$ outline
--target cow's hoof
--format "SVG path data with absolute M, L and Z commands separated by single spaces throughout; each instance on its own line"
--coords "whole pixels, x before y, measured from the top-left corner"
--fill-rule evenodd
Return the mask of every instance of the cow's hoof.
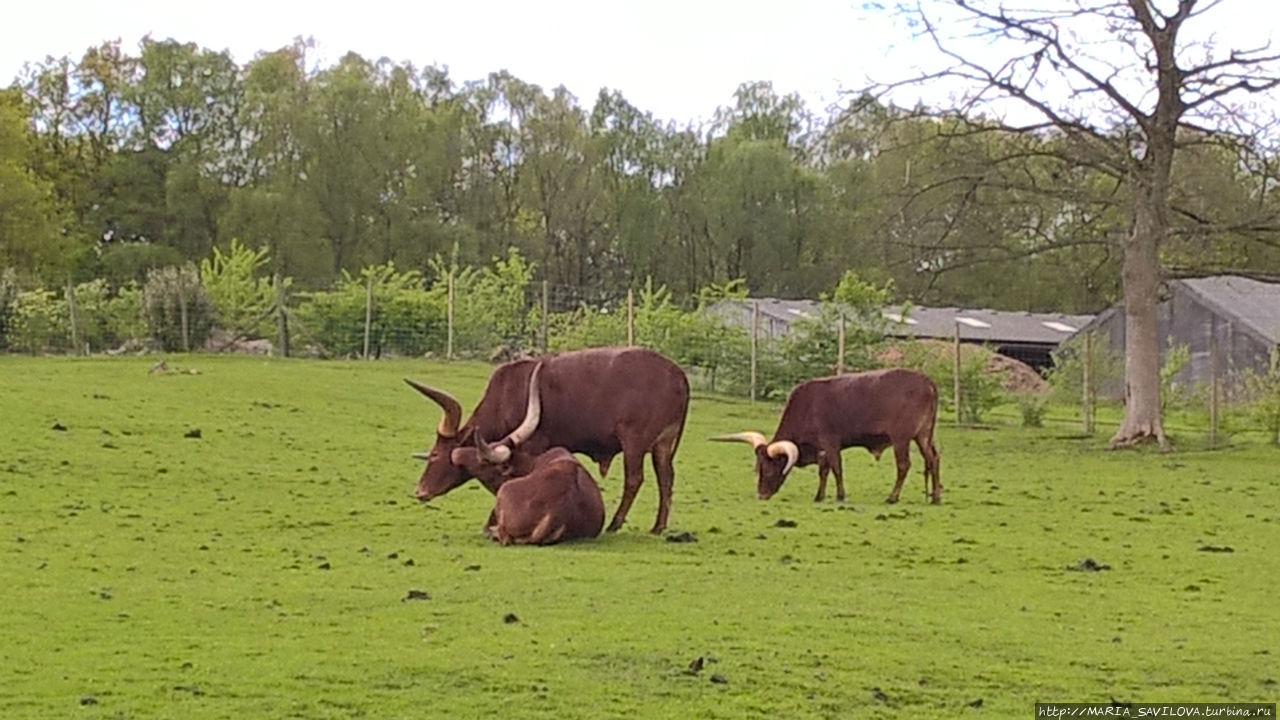
M 935 497 L 931 499 L 931 504 L 936 505 L 940 505 L 941 503 L 941 498 L 939 497 Z
M 898 501 L 898 497 L 891 495 L 885 499 L 886 504 L 896 504 Z
M 819 494 L 815 496 L 813 500 L 815 503 L 822 502 L 824 499 L 824 495 Z
M 655 525 L 649 532 L 654 535 L 661 535 L 665 529 L 665 525 Z

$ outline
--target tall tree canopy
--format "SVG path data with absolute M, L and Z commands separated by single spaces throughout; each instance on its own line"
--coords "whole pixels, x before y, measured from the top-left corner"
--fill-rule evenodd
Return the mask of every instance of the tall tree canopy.
M 0 105 L 0 263 L 53 283 L 99 275 L 116 284 L 145 275 L 147 268 L 206 257 L 236 240 L 269 251 L 272 267 L 305 287 L 324 287 L 368 265 L 388 263 L 431 276 L 452 263 L 485 264 L 515 248 L 534 262 L 539 279 L 577 287 L 581 298 L 613 298 L 652 279 L 690 300 L 700 287 L 742 279 L 756 296 L 815 297 L 850 270 L 906 300 L 1034 310 L 1095 311 L 1120 298 L 1121 274 L 1138 191 L 1145 125 L 1119 111 L 1099 116 L 1068 103 L 1044 105 L 1053 115 L 1019 127 L 977 115 L 991 87 L 1017 86 L 1052 70 L 1070 75 L 1071 65 L 1042 37 L 1041 46 L 992 76 L 959 61 L 949 72 L 989 90 L 963 106 L 923 113 L 863 95 L 823 115 L 765 82 L 747 82 L 707 123 L 663 123 L 609 87 L 584 102 L 561 87 L 542 88 L 500 70 L 478 79 L 456 80 L 445 70 L 347 54 L 328 66 L 315 63 L 308 40 L 299 40 L 238 65 L 226 54 L 176 40 L 144 39 L 135 52 L 115 41 L 27 66 Z M 1157 245 L 1178 268 L 1279 270 L 1277 254 L 1254 240 L 1276 237 L 1260 219 L 1274 210 L 1275 153 L 1252 140 L 1251 126 L 1186 122 L 1174 139 L 1179 150 L 1168 173 L 1168 229 Z M 1098 7 L 1030 16 L 1028 32 L 1099 17 Z M 1224 65 L 1183 81 L 1210 98 L 1207 82 L 1231 71 Z M 1130 54 L 1142 51 L 1143 28 L 1137 23 L 1119 42 Z M 975 15 L 971 3 L 951 6 L 986 27 L 1008 17 Z M 996 33 L 1010 41 L 1033 42 L 1007 27 Z M 1198 106 L 1207 110 L 1230 97 L 1222 94 Z

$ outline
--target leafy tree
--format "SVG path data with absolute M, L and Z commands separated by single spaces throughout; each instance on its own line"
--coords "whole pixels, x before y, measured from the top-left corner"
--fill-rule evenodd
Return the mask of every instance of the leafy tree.
M 946 113 L 972 119 L 957 134 L 996 132 L 1054 140 L 1040 154 L 1066 172 L 1082 166 L 1112 181 L 1106 193 L 1083 195 L 1080 200 L 1123 208 L 1122 222 L 1113 228 L 1114 243 L 1121 254 L 1126 320 L 1126 400 L 1123 420 L 1111 443 L 1121 447 L 1151 437 L 1167 448 L 1161 415 L 1159 357 L 1156 317 L 1161 251 L 1173 228 L 1186 224 L 1224 229 L 1257 225 L 1214 216 L 1181 215 L 1173 192 L 1172 169 L 1176 157 L 1190 145 L 1218 143 L 1247 158 L 1252 145 L 1248 130 L 1252 120 L 1236 110 L 1245 97 L 1269 92 L 1280 85 L 1280 56 L 1267 51 L 1191 44 L 1183 32 L 1190 21 L 1204 18 L 1217 3 L 1181 0 L 1168 12 L 1148 0 L 1128 0 L 1092 5 L 1077 1 L 1015 9 L 994 2 L 940 1 L 905 9 L 908 18 L 940 52 L 944 64 L 913 78 L 869 89 L 876 96 L 902 86 L 955 80 L 970 90 Z M 978 114 L 996 102 L 1015 103 L 1037 117 L 1024 123 L 991 121 Z M 991 167 L 1018 166 L 1024 154 L 993 156 Z M 943 10 L 956 20 L 943 25 L 938 19 Z M 1109 41 L 1093 41 L 1102 26 Z M 966 39 L 981 38 L 981 47 L 966 44 Z M 1019 183 L 1031 192 L 1036 185 Z
M 75 241 L 62 233 L 62 209 L 52 184 L 36 172 L 35 142 L 26 125 L 26 116 L 18 93 L 4 89 L 0 94 L 0 267 L 8 267 L 51 280 L 65 268 Z

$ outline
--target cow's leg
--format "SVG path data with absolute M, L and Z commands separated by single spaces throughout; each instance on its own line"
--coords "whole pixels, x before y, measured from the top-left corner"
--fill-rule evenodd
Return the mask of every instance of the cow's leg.
M 933 441 L 933 437 L 930 433 L 922 440 L 917 437 L 917 444 L 925 460 L 925 466 L 926 482 L 932 485 L 930 499 L 933 504 L 940 504 L 942 487 L 940 481 L 940 455 Z
M 675 435 L 669 438 L 660 439 L 651 450 L 651 461 L 658 485 L 659 497 L 659 504 L 655 523 L 651 530 L 653 534 L 660 534 L 667 526 L 673 492 L 674 478 L 674 468 L 673 464 L 674 456 L 679 440 L 678 430 Z
M 492 535 L 492 529 L 496 526 L 497 522 L 496 507 L 490 514 L 481 532 Z
M 897 469 L 897 477 L 893 489 L 886 502 L 892 504 L 898 501 L 903 484 L 910 468 L 909 441 L 903 441 L 893 445 Z
M 833 449 L 829 449 L 826 453 L 827 457 L 827 463 L 834 475 L 837 493 L 837 502 L 844 502 L 846 497 L 845 487 L 844 483 L 841 453 L 838 446 Z
M 818 458 L 818 464 L 819 484 L 816 494 L 814 498 L 814 502 L 820 502 L 824 499 L 829 469 L 826 458 L 825 452 L 820 452 Z
M 608 527 L 608 531 L 615 532 L 622 526 L 643 480 L 643 449 L 638 451 L 634 448 L 623 447 L 624 473 L 624 489 L 618 507 L 613 518 Z

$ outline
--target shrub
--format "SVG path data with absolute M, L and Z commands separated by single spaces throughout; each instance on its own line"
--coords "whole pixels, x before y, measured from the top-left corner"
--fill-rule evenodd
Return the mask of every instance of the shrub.
M 142 294 L 142 308 L 148 331 L 165 351 L 176 351 L 198 348 L 207 340 L 216 322 L 215 307 L 201 284 L 196 266 L 189 264 L 150 270 Z M 186 317 L 186 340 L 183 335 L 183 313 Z
M 271 333 L 272 321 L 265 316 L 275 304 L 276 289 L 269 277 L 254 277 L 270 262 L 266 248 L 256 251 L 252 250 L 233 238 L 226 254 L 215 246 L 210 257 L 200 262 L 200 280 L 216 309 L 221 326 L 237 335 L 262 336 Z
M 970 345 L 962 345 L 960 371 L 961 392 L 960 401 L 960 422 L 967 424 L 979 424 L 987 413 L 1006 399 L 1000 375 L 987 372 L 987 359 L 992 351 Z M 949 352 L 942 352 L 939 344 L 914 342 L 906 344 L 903 349 L 903 366 L 916 369 L 924 373 L 938 386 L 941 409 L 949 413 L 955 413 L 954 391 L 955 373 L 954 356 Z
M 70 324 L 65 302 L 57 298 L 55 293 L 41 289 L 17 293 L 8 337 L 10 347 L 24 352 L 35 353 L 66 350 L 70 346 Z
M 1036 393 L 1023 393 L 1018 395 L 1018 403 L 1024 427 L 1042 427 L 1044 416 L 1047 410 L 1048 398 L 1044 395 Z
M 358 355 L 363 352 L 367 295 L 372 284 L 372 303 L 370 317 L 370 354 L 379 356 L 388 351 L 417 356 L 432 350 L 441 352 L 445 349 L 446 322 L 443 296 L 422 289 L 422 275 L 416 271 L 398 272 L 393 263 L 366 268 L 354 276 L 345 271 L 334 290 L 308 293 L 297 312 L 306 332 L 329 353 L 335 355 Z
M 1270 355 L 1269 370 L 1265 373 L 1260 373 L 1250 370 L 1244 374 L 1246 390 L 1253 398 L 1249 408 L 1252 419 L 1270 434 L 1274 443 L 1280 446 L 1280 349 L 1272 348 Z

